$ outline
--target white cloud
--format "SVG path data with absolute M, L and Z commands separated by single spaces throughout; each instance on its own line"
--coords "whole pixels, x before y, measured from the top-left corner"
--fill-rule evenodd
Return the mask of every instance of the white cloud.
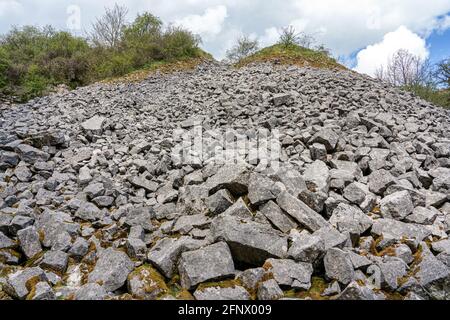
M 228 15 L 227 12 L 227 7 L 223 5 L 219 5 L 219 6 L 208 8 L 205 10 L 203 15 L 189 15 L 179 20 L 175 21 L 175 24 L 186 28 L 196 34 L 198 34 L 206 38 L 214 36 L 218 34 L 222 31 L 222 27 L 224 22 Z
M 5 17 L 9 15 L 16 15 L 20 13 L 22 9 L 22 5 L 17 1 L 13 0 L 0 0 L 0 17 Z
M 414 33 L 404 26 L 400 26 L 397 30 L 386 34 L 381 42 L 368 46 L 357 54 L 357 65 L 354 69 L 358 72 L 374 76 L 377 69 L 381 66 L 385 66 L 397 50 L 403 49 L 407 50 L 411 53 L 424 59 L 425 59 L 430 55 L 425 40 L 418 35 Z

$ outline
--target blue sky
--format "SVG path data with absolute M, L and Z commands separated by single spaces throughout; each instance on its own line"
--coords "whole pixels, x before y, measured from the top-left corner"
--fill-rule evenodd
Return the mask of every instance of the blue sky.
M 375 69 L 384 64 L 398 49 L 407 49 L 416 55 L 436 61 L 450 55 L 450 0 L 281 0 L 277 1 L 255 0 L 119 0 L 0 0 L 0 33 L 5 33 L 14 25 L 34 24 L 43 25 L 50 24 L 62 29 L 67 29 L 77 34 L 82 34 L 89 30 L 95 18 L 103 13 L 105 7 L 111 6 L 116 2 L 129 8 L 128 17 L 131 21 L 138 12 L 149 11 L 160 17 L 165 21 L 183 26 L 200 35 L 203 40 L 203 47 L 219 59 L 223 58 L 227 49 L 231 47 L 238 35 L 247 34 L 258 39 L 262 47 L 269 45 L 277 41 L 280 29 L 290 24 L 300 31 L 314 35 L 318 42 L 325 44 L 335 56 L 357 71 L 373 75 Z
M 434 63 L 439 61 L 445 58 L 450 58 L 450 29 L 446 30 L 448 31 L 442 32 L 434 32 L 428 37 L 427 42 L 430 48 L 430 60 Z

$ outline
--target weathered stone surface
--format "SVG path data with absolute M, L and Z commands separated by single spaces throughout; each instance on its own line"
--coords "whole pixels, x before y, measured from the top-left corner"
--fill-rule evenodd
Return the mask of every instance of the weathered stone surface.
M 40 265 L 43 269 L 49 270 L 53 272 L 55 272 L 59 274 L 64 274 L 66 270 L 68 263 L 68 254 L 64 252 L 60 251 L 49 251 L 44 254 L 43 259 Z
M 392 185 L 396 182 L 395 178 L 387 171 L 383 169 L 382 169 L 372 173 L 369 177 L 369 190 L 374 193 L 378 195 L 383 195 L 387 188 Z
M 324 128 L 318 132 L 311 138 L 310 143 L 320 143 L 322 144 L 326 147 L 327 151 L 332 151 L 335 149 L 339 139 L 339 137 L 332 129 Z
M 106 119 L 105 117 L 97 116 L 97 115 L 87 120 L 81 124 L 82 129 L 88 132 L 93 134 L 100 135 L 102 132 Z
M 304 233 L 303 233 L 295 237 L 294 238 L 288 252 L 289 257 L 290 257 L 296 261 L 313 263 L 324 253 L 325 249 L 325 245 L 324 241 L 321 237 Z
M 74 299 L 77 300 L 85 301 L 102 300 L 107 296 L 107 293 L 104 287 L 96 283 L 89 283 L 84 285 L 77 290 L 74 295 Z
M 124 285 L 129 274 L 134 269 L 134 264 L 125 253 L 109 248 L 101 253 L 93 271 L 89 275 L 88 282 L 93 283 L 100 283 L 104 287 L 106 291 L 115 291 Z
M 293 229 L 298 225 L 294 221 L 285 214 L 277 204 L 272 201 L 269 201 L 264 205 L 260 207 L 260 212 L 278 229 L 284 233 L 288 233 L 292 229 Z
M 159 297 L 163 295 L 168 293 L 169 289 L 166 284 L 163 276 L 151 267 L 147 266 L 143 266 L 138 268 L 128 275 L 127 286 L 129 291 L 132 296 L 138 299 L 151 300 L 155 300 Z
M 354 267 L 348 253 L 336 248 L 330 248 L 327 252 L 324 258 L 324 261 L 326 276 L 331 279 L 336 280 L 345 285 L 346 285 L 353 281 L 355 277 Z
M 263 268 L 255 268 L 253 269 L 248 269 L 239 274 L 236 278 L 237 280 L 241 282 L 243 286 L 252 291 L 256 291 L 258 285 L 263 279 L 267 271 Z
M 425 228 L 418 225 L 411 224 L 405 223 L 391 219 L 379 219 L 374 222 L 372 229 L 372 233 L 378 236 L 383 236 L 383 239 L 386 240 L 390 239 L 399 241 L 404 238 L 412 238 L 421 241 L 423 240 L 431 234 L 431 231 Z
M 172 278 L 175 271 L 175 267 L 182 252 L 189 250 L 195 250 L 205 245 L 205 242 L 201 240 L 195 240 L 189 237 L 185 236 L 178 239 L 172 238 L 165 238 L 158 241 L 150 250 L 147 257 L 151 264 L 155 266 L 166 278 Z
M 24 144 L 20 144 L 15 148 L 15 152 L 19 155 L 20 159 L 28 163 L 34 163 L 40 161 L 46 161 L 50 158 L 49 154 L 31 146 Z
M 328 192 L 329 188 L 330 179 L 330 175 L 329 170 L 326 164 L 321 161 L 317 160 L 309 165 L 307 167 L 303 175 L 303 177 L 309 190 L 315 192 L 319 191 Z
M 27 268 L 8 275 L 6 279 L 6 282 L 4 286 L 4 290 L 10 295 L 19 299 L 25 299 L 30 292 L 29 286 L 26 285 L 30 280 L 35 279 L 43 281 L 46 281 L 47 279 L 44 272 L 41 268 L 37 267 Z
M 219 301 L 217 300 L 231 301 L 250 300 L 250 295 L 246 289 L 240 286 L 235 286 L 225 287 L 215 286 L 217 287 L 211 286 L 213 287 L 209 287 L 198 289 L 194 292 L 194 297 L 198 300 L 214 300 Z
M 24 229 L 18 231 L 17 235 L 20 245 L 21 249 L 24 253 L 27 258 L 31 258 L 42 252 L 42 249 L 40 241 L 38 232 L 34 226 L 31 226 Z
M 271 280 L 266 281 L 259 284 L 257 294 L 258 300 L 278 300 L 284 297 L 284 293 L 283 292 L 275 280 L 271 279 Z
M 228 190 L 219 190 L 219 191 L 209 197 L 206 201 L 209 210 L 212 214 L 217 215 L 218 215 L 224 212 L 232 205 L 233 205 L 233 200 L 231 195 Z
M 229 246 L 235 260 L 253 265 L 261 265 L 269 258 L 285 258 L 288 249 L 287 242 L 287 237 L 273 229 L 270 226 L 230 216 L 222 216 L 217 218 L 212 222 L 211 231 L 213 238 L 217 241 L 225 241 Z
M 383 199 L 380 204 L 381 212 L 384 218 L 391 218 L 401 220 L 413 212 L 414 206 L 411 197 L 407 191 L 403 191 L 401 192 L 397 192 L 390 195 L 384 198 Z
M 249 187 L 248 197 L 250 201 L 253 205 L 259 205 L 264 203 L 270 200 L 274 200 L 276 197 L 273 192 L 274 188 L 274 182 L 269 178 L 257 173 L 251 173 L 249 179 L 249 184 L 248 189 Z
M 265 262 L 264 267 L 268 272 L 272 274 L 274 279 L 280 287 L 284 287 L 300 289 L 307 290 L 311 287 L 311 278 L 313 271 L 313 267 L 311 263 L 297 262 L 291 260 L 269 259 Z
M 342 203 L 333 211 L 333 214 L 329 221 L 329 222 L 341 232 L 348 232 L 353 235 L 360 235 L 367 231 L 372 225 L 373 221 L 357 207 L 352 206 Z
M 380 300 L 379 296 L 376 295 L 375 292 L 368 287 L 364 285 L 362 285 L 355 281 L 352 281 L 339 296 L 337 299 L 340 300 L 347 300 L 351 301 L 362 300 Z
M 228 189 L 232 194 L 236 196 L 240 196 L 246 194 L 248 191 L 249 175 L 250 177 L 249 171 L 247 167 L 243 165 L 225 165 L 213 176 L 208 179 L 206 183 L 210 195 L 215 193 L 221 189 Z
M 182 253 L 178 268 L 181 278 L 181 283 L 184 288 L 191 289 L 197 285 L 204 282 L 220 280 L 234 275 L 234 265 L 230 250 L 227 244 L 223 242 L 220 242 L 204 248 L 192 251 Z
M 277 201 L 278 205 L 293 218 L 299 223 L 303 226 L 314 232 L 323 227 L 327 226 L 328 223 L 321 215 L 314 211 L 301 201 L 297 199 L 287 192 L 283 192 L 278 196 Z

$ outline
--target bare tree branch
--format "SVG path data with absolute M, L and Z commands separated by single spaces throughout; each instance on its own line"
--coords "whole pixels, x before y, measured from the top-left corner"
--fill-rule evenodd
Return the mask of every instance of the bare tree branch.
M 126 17 L 128 12 L 127 8 L 115 4 L 113 8 L 106 8 L 106 11 L 104 15 L 96 20 L 92 27 L 91 39 L 96 46 L 103 46 L 111 48 L 117 47 L 122 38 L 123 32 L 126 25 Z

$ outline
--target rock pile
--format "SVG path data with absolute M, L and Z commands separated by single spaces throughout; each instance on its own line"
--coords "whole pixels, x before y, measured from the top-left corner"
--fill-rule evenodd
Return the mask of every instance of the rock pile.
M 411 95 L 352 72 L 277 66 L 260 64 L 238 69 L 212 62 L 188 72 L 152 76 L 140 83 L 122 84 L 99 84 L 34 100 L 24 105 L 0 106 L 0 297 L 41 300 L 48 299 L 308 299 L 334 299 L 450 299 L 450 112 L 433 106 Z

